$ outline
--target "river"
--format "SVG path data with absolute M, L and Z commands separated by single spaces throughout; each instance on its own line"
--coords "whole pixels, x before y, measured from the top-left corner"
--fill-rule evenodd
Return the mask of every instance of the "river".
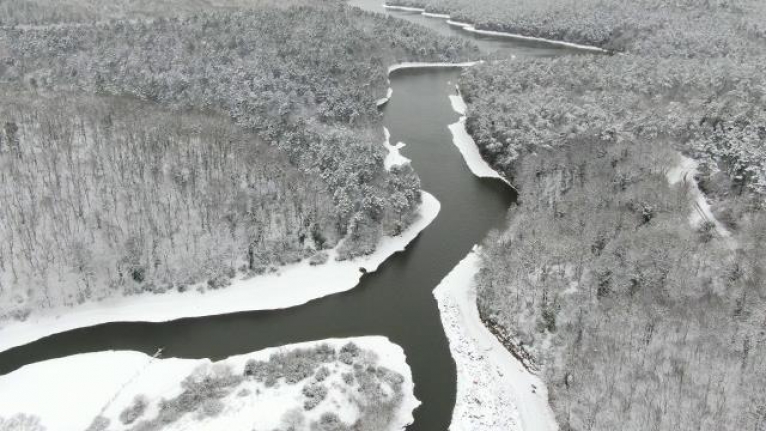
M 134 350 L 152 354 L 162 346 L 165 357 L 204 358 L 218 359 L 279 345 L 328 338 L 373 335 L 385 335 L 404 349 L 413 372 L 416 396 L 424 403 L 414 412 L 415 422 L 408 430 L 431 431 L 446 430 L 450 423 L 456 392 L 456 372 L 432 292 L 445 275 L 492 229 L 503 227 L 507 209 L 517 195 L 499 180 L 475 178 L 464 163 L 447 127 L 459 119 L 449 104 L 448 95 L 452 94 L 461 69 L 405 69 L 391 73 L 393 97 L 383 108 L 384 124 L 391 131 L 391 143 L 404 142 L 408 145 L 401 152 L 411 160 L 422 181 L 422 188 L 435 195 L 442 205 L 440 215 L 404 252 L 394 255 L 375 272 L 364 276 L 359 286 L 348 292 L 327 297 L 287 310 L 248 312 L 159 323 L 111 323 L 58 334 L 0 353 L 0 375 L 30 363 L 80 353 L 107 350 Z M 391 13 L 442 32 L 474 40 L 485 53 L 501 51 L 520 56 L 543 56 L 560 55 L 570 51 L 561 48 L 497 37 L 480 37 L 449 26 L 442 19 L 426 18 L 417 13 Z M 350 3 L 368 10 L 383 11 L 379 0 L 355 0 Z

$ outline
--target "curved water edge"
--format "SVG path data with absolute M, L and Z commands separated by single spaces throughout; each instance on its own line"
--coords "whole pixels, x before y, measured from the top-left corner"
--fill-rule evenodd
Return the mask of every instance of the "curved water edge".
M 434 291 L 452 353 L 457 365 L 457 398 L 450 431 L 493 431 L 497 430 L 558 431 L 558 425 L 549 403 L 545 383 L 537 376 L 529 372 L 527 368 L 504 347 L 486 327 L 480 318 L 476 304 L 476 294 L 475 278 L 481 268 L 479 254 L 481 249 L 477 246 L 449 273 Z
M 390 5 L 384 3 L 382 6 L 386 9 L 395 11 L 410 12 L 418 13 L 429 18 L 445 19 L 448 25 L 457 27 L 467 32 L 479 35 L 499 37 L 520 40 L 538 42 L 581 50 L 599 53 L 611 53 L 611 51 L 595 46 L 557 40 L 539 37 L 528 36 L 514 33 L 477 29 L 474 24 L 465 22 L 453 21 L 450 14 L 428 13 L 424 8 Z
M 231 286 L 215 290 L 190 290 L 182 293 L 175 291 L 159 295 L 142 295 L 117 298 L 85 304 L 72 308 L 57 309 L 34 315 L 22 322 L 13 322 L 0 329 L 0 352 L 35 341 L 47 336 L 80 328 L 115 322 L 164 322 L 186 318 L 219 315 L 246 311 L 282 309 L 301 305 L 321 297 L 346 291 L 358 285 L 363 274 L 374 272 L 385 261 L 394 254 L 403 251 L 438 215 L 441 205 L 433 195 L 423 191 L 417 220 L 399 236 L 383 238 L 371 255 L 352 260 L 336 261 L 337 248 L 328 251 L 328 263 L 314 266 L 307 260 L 281 268 L 275 273 L 246 278 L 241 277 L 234 280 Z
M 320 415 L 335 403 L 343 405 L 336 413 L 343 422 L 352 423 L 360 414 L 351 403 L 345 402 L 350 385 L 341 379 L 342 372 L 353 371 L 353 363 L 370 363 L 398 373 L 403 379 L 398 391 L 403 399 L 392 413 L 393 417 L 389 427 L 383 431 L 401 431 L 414 420 L 412 413 L 421 403 L 414 397 L 414 384 L 404 351 L 384 337 L 360 337 L 347 339 L 331 339 L 270 348 L 255 352 L 226 358 L 218 361 L 170 358 L 160 359 L 140 352 L 120 351 L 88 353 L 31 364 L 0 378 L 0 417 L 10 417 L 19 412 L 33 412 L 48 429 L 85 430 L 99 415 L 121 430 L 119 417 L 124 408 L 131 405 L 135 396 L 141 395 L 147 403 L 142 418 L 151 419 L 156 413 L 161 399 L 171 399 L 181 392 L 181 381 L 201 369 L 215 375 L 215 370 L 229 369 L 234 376 L 241 376 L 248 360 L 269 362 L 271 355 L 329 346 L 337 353 L 348 343 L 354 343 L 363 352 L 349 363 L 341 362 L 337 357 L 328 359 L 327 375 L 321 380 L 328 393 L 315 409 L 301 413 L 306 421 L 318 421 Z M 170 425 L 170 429 L 187 429 L 184 425 L 196 428 L 236 430 L 278 429 L 288 411 L 301 407 L 303 397 L 300 393 L 306 381 L 268 386 L 255 379 L 246 379 L 235 383 L 222 400 L 224 408 L 221 413 L 198 422 L 191 418 L 182 418 Z M 97 379 L 81 379 L 84 373 L 98 375 Z M 78 388 L 78 397 L 72 397 L 72 388 Z M 239 393 L 259 395 L 243 397 Z

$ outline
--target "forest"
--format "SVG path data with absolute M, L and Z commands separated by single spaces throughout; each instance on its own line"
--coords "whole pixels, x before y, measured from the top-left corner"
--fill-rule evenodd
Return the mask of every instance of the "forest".
M 502 60 L 465 70 L 459 87 L 468 105 L 467 127 L 485 159 L 520 189 L 519 204 L 508 212 L 509 228 L 492 234 L 485 242 L 482 269 L 478 277 L 479 309 L 486 324 L 516 354 L 545 377 L 558 421 L 563 430 L 758 430 L 766 428 L 766 290 L 764 249 L 766 181 L 766 84 L 761 70 L 766 58 L 763 5 L 747 1 L 630 2 L 598 1 L 575 2 L 468 2 L 460 0 L 419 4 L 486 28 L 598 45 L 623 55 Z M 683 156 L 692 157 L 700 167 L 684 172 L 679 181 L 670 181 Z M 695 182 L 711 206 L 714 219 L 700 217 Z M 503 4 L 503 13 L 490 14 L 493 5 Z
M 196 287 L 219 288 L 241 270 L 254 275 L 304 258 L 323 263 L 323 250 L 340 244 L 340 260 L 373 252 L 381 235 L 398 235 L 413 219 L 420 201 L 419 180 L 409 165 L 385 171 L 382 124 L 375 102 L 387 89 L 387 65 L 399 61 L 450 61 L 468 58 L 476 49 L 457 39 L 441 39 L 413 25 L 391 20 L 331 1 L 275 7 L 267 4 L 236 12 L 224 7 L 170 18 L 116 19 L 100 8 L 87 9 L 105 19 L 91 24 L 8 25 L 0 33 L 0 83 L 4 102 L 0 112 L 0 161 L 3 165 L 0 230 L 0 317 L 24 318 L 33 310 L 122 295 Z M 32 13 L 18 17 L 18 22 L 38 22 Z M 127 2 L 121 8 L 132 11 L 140 2 Z M 94 19 L 90 13 L 69 18 Z
M 762 18 L 766 13 L 766 4 L 758 0 L 681 0 L 677 1 L 657 0 L 638 0 L 627 2 L 612 0 L 489 0 L 483 1 L 461 0 L 391 0 L 387 4 L 423 8 L 429 12 L 449 14 L 454 21 L 472 23 L 477 28 L 596 46 L 612 51 L 658 55 L 677 54 L 687 57 L 695 57 L 734 53 L 747 54 L 749 50 L 760 45 L 758 40 L 766 36 L 766 25 Z

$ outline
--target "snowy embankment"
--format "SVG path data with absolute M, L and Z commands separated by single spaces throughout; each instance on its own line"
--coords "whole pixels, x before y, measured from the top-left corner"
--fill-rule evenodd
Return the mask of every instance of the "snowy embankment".
M 459 150 L 472 173 L 476 176 L 482 178 L 494 178 L 499 179 L 511 187 L 511 183 L 496 171 L 482 158 L 478 148 L 473 139 L 467 131 L 465 127 L 467 107 L 464 101 L 460 95 L 450 95 L 449 97 L 453 110 L 461 115 L 459 121 L 448 126 L 453 138 L 453 143 Z
M 679 154 L 680 161 L 671 169 L 667 173 L 668 182 L 672 185 L 683 183 L 688 190 L 693 200 L 693 210 L 690 216 L 689 220 L 693 227 L 698 227 L 707 222 L 713 223 L 716 231 L 721 238 L 728 238 L 731 236 L 730 232 L 720 223 L 712 212 L 709 204 L 704 194 L 699 188 L 696 178 L 698 165 L 697 161 L 693 159 Z
M 391 98 L 393 94 L 393 90 L 390 86 L 387 91 L 387 93 L 386 97 L 381 98 L 376 101 L 376 106 L 381 107 L 387 103 Z
M 388 150 L 388 154 L 384 160 L 384 165 L 387 170 L 391 170 L 391 168 L 408 164 L 412 161 L 400 154 L 400 149 L 405 147 L 406 143 L 400 142 L 395 145 L 391 145 L 390 140 L 390 133 L 388 129 L 384 127 L 385 138 L 384 147 Z
M 217 370 L 226 367 L 239 379 L 225 390 L 229 393 L 220 399 L 223 408 L 217 415 L 200 418 L 199 412 L 187 413 L 162 429 L 170 431 L 184 429 L 242 431 L 278 429 L 288 415 L 302 415 L 306 426 L 295 429 L 308 429 L 308 424 L 317 420 L 324 412 L 334 412 L 343 422 L 350 423 L 360 416 L 359 407 L 349 398 L 357 395 L 356 382 L 349 383 L 342 378 L 343 373 L 353 373 L 355 364 L 369 364 L 395 371 L 403 377 L 400 389 L 403 399 L 393 412 L 393 419 L 384 431 L 401 430 L 413 422 L 412 412 L 420 403 L 415 397 L 411 372 L 402 349 L 383 337 L 362 337 L 350 339 L 333 339 L 271 348 L 214 362 L 207 359 L 155 359 L 140 352 L 114 351 L 82 354 L 28 365 L 10 374 L 0 377 L 0 418 L 9 418 L 20 413 L 37 416 L 48 430 L 83 431 L 99 415 L 109 419 L 109 430 L 116 431 L 130 428 L 119 419 L 121 412 L 133 402 L 135 396 L 142 395 L 146 400 L 146 411 L 135 421 L 150 420 L 157 416 L 160 399 L 172 400 L 182 392 L 181 382 L 194 372 L 215 377 Z M 326 397 L 310 410 L 304 411 L 305 397 L 301 389 L 318 378 L 315 373 L 300 381 L 291 383 L 284 380 L 284 375 L 277 376 L 276 384 L 269 385 L 252 378 L 241 379 L 247 360 L 268 361 L 273 353 L 287 353 L 298 348 L 307 349 L 326 344 L 338 351 L 351 340 L 363 352 L 350 363 L 335 359 L 326 364 L 330 374 L 319 380 L 328 390 Z M 382 390 L 389 395 L 393 392 L 383 384 Z M 369 369 L 361 372 L 372 374 Z
M 474 65 L 480 62 L 466 62 L 460 63 L 438 62 L 404 62 L 393 65 L 388 68 L 388 72 L 389 76 L 393 72 L 403 69 L 426 68 L 432 67 L 435 68 L 442 68 L 465 67 Z M 376 107 L 381 107 L 389 102 L 393 94 L 393 89 L 389 86 L 386 96 L 377 100 L 376 103 Z M 389 84 L 390 86 L 390 79 Z
M 34 314 L 25 321 L 9 323 L 0 329 L 0 352 L 50 335 L 84 327 L 113 322 L 163 322 L 184 318 L 217 315 L 246 311 L 279 309 L 297 306 L 318 298 L 350 290 L 358 284 L 364 272 L 373 272 L 392 255 L 405 249 L 436 217 L 440 209 L 440 202 L 427 192 L 423 192 L 417 220 L 400 235 L 395 237 L 384 237 L 371 255 L 347 261 L 336 261 L 337 248 L 328 251 L 329 261 L 322 265 L 313 266 L 307 261 L 283 267 L 276 273 L 260 275 L 249 278 L 240 277 L 232 281 L 231 285 L 222 289 L 200 291 L 193 289 L 183 293 L 174 291 L 158 295 L 145 295 L 115 298 L 93 303 L 88 303 L 72 308 L 61 308 L 43 313 Z
M 388 68 L 388 73 L 390 74 L 396 71 L 406 69 L 429 68 L 445 68 L 468 67 L 473 66 L 480 63 L 480 61 L 473 61 L 469 62 L 456 63 L 444 62 L 404 62 L 393 65 Z
M 384 4 L 384 8 L 390 10 L 410 12 L 415 12 L 427 17 L 442 19 L 446 19 L 448 25 L 459 27 L 463 30 L 472 33 L 487 36 L 501 37 L 520 40 L 539 42 L 578 49 L 603 53 L 607 53 L 607 50 L 594 46 L 544 38 L 528 36 L 512 33 L 477 29 L 474 24 L 460 22 L 452 20 L 450 14 L 430 13 L 423 8 L 409 7 Z
M 450 427 L 450 431 L 554 431 L 559 429 L 549 405 L 545 384 L 536 376 L 530 373 L 496 338 L 484 325 L 480 318 L 476 304 L 476 290 L 474 279 L 480 268 L 480 260 L 475 247 L 442 281 L 434 291 L 438 304 L 442 321 L 457 368 L 457 399 Z

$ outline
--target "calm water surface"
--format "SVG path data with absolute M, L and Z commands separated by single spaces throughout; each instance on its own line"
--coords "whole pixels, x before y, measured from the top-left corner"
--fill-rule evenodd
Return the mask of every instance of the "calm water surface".
M 383 111 L 385 125 L 390 129 L 392 143 L 403 141 L 408 145 L 402 150 L 420 176 L 423 188 L 436 196 L 442 205 L 440 215 L 405 251 L 392 257 L 374 273 L 366 275 L 356 289 L 286 310 L 249 312 L 210 317 L 185 319 L 163 323 L 111 323 L 57 334 L 0 354 L 0 375 L 30 363 L 80 353 L 107 350 L 136 350 L 151 354 L 163 346 L 165 357 L 204 358 L 220 359 L 273 346 L 325 338 L 382 335 L 403 347 L 414 375 L 416 395 L 424 404 L 415 411 L 415 423 L 408 429 L 423 431 L 447 430 L 455 402 L 456 372 L 432 292 L 441 280 L 490 229 L 502 227 L 507 209 L 517 196 L 500 181 L 474 178 L 452 143 L 448 126 L 459 118 L 450 107 L 448 95 L 453 93 L 460 69 L 401 70 L 391 75 L 394 96 Z M 469 33 L 447 26 L 444 21 L 410 13 L 391 13 L 396 16 L 425 25 L 440 32 L 474 40 L 487 53 L 503 51 L 520 55 L 539 56 L 562 55 L 566 50 L 499 38 L 475 38 Z M 379 0 L 354 0 L 354 4 L 369 10 L 382 11 Z

